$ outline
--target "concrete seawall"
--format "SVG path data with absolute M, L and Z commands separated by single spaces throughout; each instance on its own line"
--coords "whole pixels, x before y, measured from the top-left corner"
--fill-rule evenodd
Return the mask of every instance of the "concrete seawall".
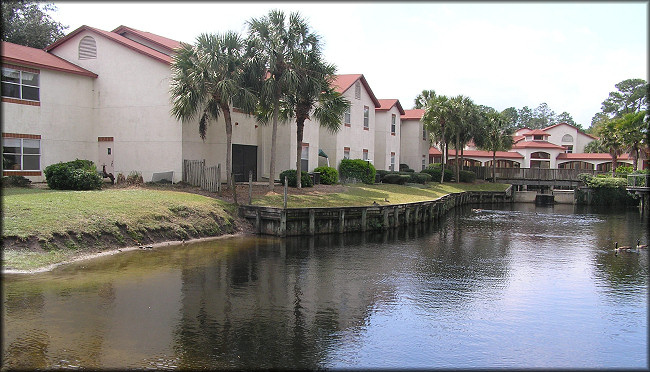
M 239 207 L 239 214 L 252 223 L 258 234 L 281 236 L 290 236 L 353 232 L 377 230 L 385 230 L 403 225 L 408 225 L 436 220 L 453 208 L 461 205 L 487 203 L 503 203 L 512 201 L 512 187 L 504 192 L 489 192 L 471 191 L 449 194 L 434 200 L 410 203 L 381 206 L 348 207 L 326 208 L 278 208 L 248 205 Z

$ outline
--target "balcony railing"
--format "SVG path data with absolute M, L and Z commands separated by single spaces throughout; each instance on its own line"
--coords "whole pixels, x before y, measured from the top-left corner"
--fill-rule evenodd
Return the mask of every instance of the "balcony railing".
M 595 175 L 609 172 L 593 170 L 579 169 L 561 169 L 539 168 L 496 168 L 496 178 L 508 180 L 530 180 L 553 181 L 579 181 L 578 175 L 585 173 Z M 487 179 L 492 178 L 492 167 L 466 167 L 465 169 L 475 172 L 478 178 Z
M 628 187 L 632 187 L 636 188 L 639 187 L 643 187 L 648 188 L 650 184 L 650 174 L 633 174 L 627 176 L 627 181 Z

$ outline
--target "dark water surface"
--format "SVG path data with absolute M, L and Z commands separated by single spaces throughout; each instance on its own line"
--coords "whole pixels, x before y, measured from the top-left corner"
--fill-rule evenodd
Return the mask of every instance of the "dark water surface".
M 68 265 L 44 274 L 3 276 L 2 368 L 189 368 L 193 369 L 260 368 L 554 368 L 648 368 L 648 252 L 613 254 L 614 241 L 623 246 L 648 241 L 648 218 L 641 219 L 637 211 L 607 211 L 566 206 L 544 207 L 519 204 L 474 211 L 465 207 L 456 209 L 437 224 L 400 229 L 394 232 L 322 236 L 284 240 L 272 238 L 235 238 L 146 251 L 135 251 Z

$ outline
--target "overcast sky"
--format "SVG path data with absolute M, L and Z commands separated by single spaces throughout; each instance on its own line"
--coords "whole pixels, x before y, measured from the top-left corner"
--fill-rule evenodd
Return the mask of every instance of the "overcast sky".
M 193 42 L 200 33 L 217 33 L 233 30 L 245 33 L 245 22 L 251 18 L 266 15 L 270 9 L 280 9 L 286 12 L 299 11 L 324 41 L 326 60 L 337 65 L 339 74 L 363 74 L 378 99 L 397 98 L 405 109 L 412 108 L 414 99 L 423 89 L 433 89 L 439 94 L 451 96 L 462 94 L 471 98 L 476 103 L 502 110 L 508 107 L 536 107 L 544 101 L 558 114 L 566 110 L 586 129 L 616 83 L 629 78 L 641 78 L 648 81 L 648 2 L 462 2 L 458 3 L 428 2 L 387 3 L 383 2 L 246 2 L 68 2 L 56 1 L 58 11 L 52 14 L 53 18 L 69 27 L 68 32 L 85 25 L 109 31 L 122 25 L 185 42 Z

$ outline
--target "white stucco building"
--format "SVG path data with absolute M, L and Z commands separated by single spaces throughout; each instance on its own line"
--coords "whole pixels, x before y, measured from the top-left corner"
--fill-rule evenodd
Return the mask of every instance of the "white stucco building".
M 406 110 L 401 119 L 401 126 L 400 147 L 401 151 L 400 162 L 409 166 L 409 168 L 419 171 L 426 168 L 429 162 L 429 153 L 430 143 L 428 134 L 421 120 L 425 110 L 421 109 Z
M 375 110 L 375 119 L 376 123 L 375 136 L 375 161 L 374 166 L 378 169 L 395 171 L 399 170 L 400 156 L 401 118 L 405 113 L 398 99 L 379 99 L 380 107 Z
M 375 142 L 376 120 L 375 110 L 381 106 L 362 74 L 351 74 L 349 75 L 337 75 L 333 83 L 335 89 L 351 102 L 350 111 L 344 114 L 343 125 L 340 131 L 334 134 L 323 128 L 319 128 L 320 147 L 329 158 L 330 166 L 337 168 L 342 158 L 355 159 L 361 159 L 369 161 L 374 165 L 376 156 L 375 149 Z

